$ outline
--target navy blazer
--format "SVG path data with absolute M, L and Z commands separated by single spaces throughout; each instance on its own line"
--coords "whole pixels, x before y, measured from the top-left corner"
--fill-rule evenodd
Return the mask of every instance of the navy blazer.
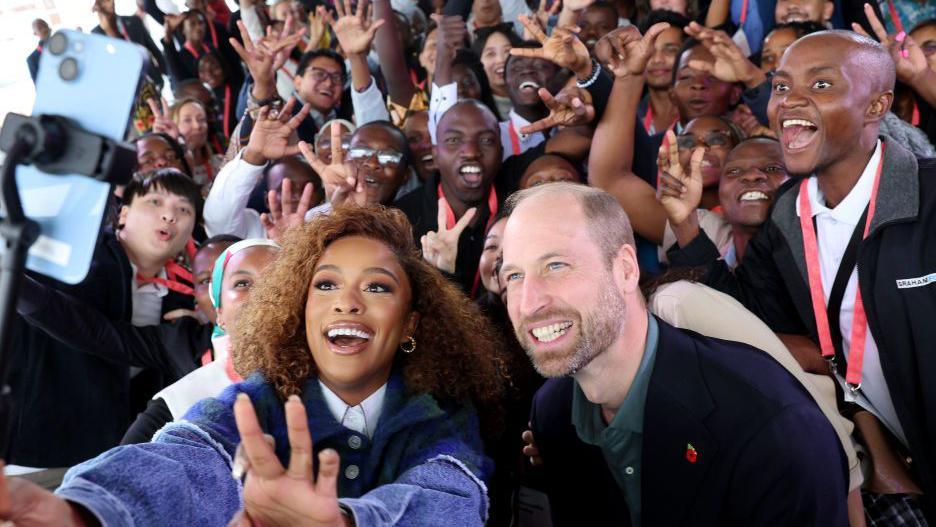
M 847 525 L 848 476 L 846 459 L 832 427 L 801 384 L 766 353 L 744 344 L 716 339 L 675 328 L 658 319 L 659 329 L 658 347 L 646 401 L 642 454 L 641 523 L 646 526 L 699 525 L 737 526 L 768 525 L 827 526 Z M 579 440 L 571 419 L 572 377 L 550 379 L 535 396 L 531 416 L 533 432 L 544 462 L 545 482 L 555 525 L 630 525 L 629 517 L 621 517 L 623 494 L 611 474 L 600 449 Z M 689 445 L 694 446 L 696 458 L 690 462 Z

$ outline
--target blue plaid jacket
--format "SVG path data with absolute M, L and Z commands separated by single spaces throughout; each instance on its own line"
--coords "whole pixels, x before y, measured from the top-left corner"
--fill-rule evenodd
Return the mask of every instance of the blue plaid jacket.
M 388 382 L 382 415 L 372 439 L 341 426 L 329 412 L 316 378 L 309 378 L 302 393 L 315 451 L 331 447 L 341 455 L 341 470 L 337 489 L 342 504 L 353 512 L 357 525 L 482 525 L 486 518 L 488 501 L 485 483 L 494 466 L 483 454 L 477 416 L 472 407 L 439 402 L 428 394 L 407 394 L 401 374 L 394 372 Z M 284 466 L 288 463 L 289 451 L 284 409 L 270 384 L 258 373 L 243 382 L 227 388 L 217 398 L 200 401 L 183 419 L 166 425 L 150 443 L 118 447 L 70 469 L 56 494 L 89 508 L 104 525 L 225 525 L 242 504 L 242 485 L 231 477 L 232 460 L 239 439 L 232 408 L 238 392 L 250 395 L 263 430 L 275 437 L 277 454 Z

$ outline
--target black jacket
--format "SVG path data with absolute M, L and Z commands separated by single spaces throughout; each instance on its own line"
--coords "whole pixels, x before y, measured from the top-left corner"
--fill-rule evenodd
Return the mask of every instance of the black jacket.
M 834 430 L 801 384 L 767 354 L 744 344 L 705 337 L 693 332 L 677 329 L 658 319 L 660 336 L 646 400 L 642 446 L 641 523 L 653 527 L 680 525 L 706 526 L 809 525 L 825 527 L 847 525 L 846 497 L 848 492 L 846 460 Z M 534 436 L 541 453 L 554 525 L 630 525 L 629 516 L 621 517 L 623 494 L 609 470 L 600 448 L 580 441 L 571 420 L 573 378 L 550 379 L 536 395 L 531 416 Z M 696 449 L 695 463 L 686 458 L 689 443 Z
M 152 39 L 148 31 L 141 20 L 135 16 L 117 16 L 118 24 L 121 24 L 126 31 L 126 36 L 133 42 L 143 47 L 149 52 L 150 60 L 145 70 L 148 77 L 156 84 L 162 86 L 162 75 L 168 73 L 165 61 L 162 53 Z M 92 29 L 92 33 L 105 35 L 105 32 L 99 25 Z
M 886 147 L 876 210 L 868 237 L 858 246 L 858 279 L 871 333 L 878 347 L 882 369 L 900 422 L 909 443 L 914 469 L 924 489 L 923 504 L 929 522 L 936 522 L 936 455 L 931 451 L 936 442 L 936 328 L 936 281 L 931 278 L 929 284 L 900 288 L 899 280 L 932 276 L 936 271 L 936 159 L 917 159 L 900 145 L 883 136 Z M 720 261 L 713 261 L 711 243 L 701 236 L 681 250 L 685 265 L 709 264 L 704 283 L 736 297 L 778 333 L 809 334 L 816 343 L 818 339 L 808 285 L 802 236 L 796 209 L 796 182 L 790 182 L 779 193 L 768 220 L 749 244 L 741 264 L 733 273 Z
M 45 42 L 46 41 L 40 41 L 36 48 L 29 54 L 26 60 L 30 75 L 33 82 L 35 83 L 37 78 L 40 58 Z
M 13 408 L 10 431 L 11 437 L 9 449 L 2 457 L 9 463 L 39 467 L 65 467 L 90 458 L 117 444 L 127 427 L 134 411 L 131 407 L 131 386 L 129 369 L 126 365 L 90 355 L 59 342 L 20 316 L 15 316 L 10 359 L 10 383 L 13 393 Z M 100 313 L 110 319 L 129 323 L 132 315 L 132 298 L 130 287 L 132 272 L 129 260 L 115 237 L 110 234 L 102 234 L 87 278 L 78 285 L 70 286 L 35 275 L 36 280 L 67 293 L 84 304 L 95 306 Z M 173 309 L 192 306 L 192 299 L 171 291 L 163 300 L 163 313 Z

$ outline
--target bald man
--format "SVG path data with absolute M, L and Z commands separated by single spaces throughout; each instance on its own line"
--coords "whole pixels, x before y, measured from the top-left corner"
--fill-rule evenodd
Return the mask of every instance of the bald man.
M 535 396 L 530 424 L 542 459 L 554 525 L 740 526 L 785 525 L 826 527 L 847 525 L 845 457 L 831 426 L 803 386 L 768 354 L 744 344 L 710 338 L 675 328 L 649 313 L 638 285 L 640 277 L 631 226 L 623 209 L 610 194 L 584 185 L 553 183 L 521 191 L 508 199 L 509 216 L 503 236 L 503 261 L 499 277 L 515 333 L 537 371 L 549 379 Z
M 882 487 L 873 477 L 867 486 L 902 502 L 911 511 L 921 506 L 930 523 L 936 522 L 936 411 L 936 243 L 936 160 L 917 158 L 894 141 L 879 135 L 880 122 L 892 104 L 895 75 L 894 61 L 878 43 L 850 32 L 826 31 L 801 38 L 784 53 L 774 79 L 768 114 L 781 143 L 785 165 L 793 179 L 781 188 L 768 221 L 749 244 L 742 264 L 732 273 L 722 261 L 710 264 L 704 282 L 736 297 L 778 333 L 806 335 L 817 344 L 816 352 L 834 359 L 834 372 L 852 409 L 869 411 L 879 420 L 901 459 L 912 460 L 906 474 L 915 483 Z M 865 505 L 872 518 L 880 495 L 865 495 Z M 682 248 L 690 251 L 706 243 L 701 235 Z M 924 496 L 915 501 L 901 495 L 918 493 L 921 486 Z

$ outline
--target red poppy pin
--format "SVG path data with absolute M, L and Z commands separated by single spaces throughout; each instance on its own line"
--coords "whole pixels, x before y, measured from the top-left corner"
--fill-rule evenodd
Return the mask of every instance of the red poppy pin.
M 687 443 L 685 455 L 686 460 L 690 463 L 697 463 L 698 453 L 695 447 L 691 443 Z

